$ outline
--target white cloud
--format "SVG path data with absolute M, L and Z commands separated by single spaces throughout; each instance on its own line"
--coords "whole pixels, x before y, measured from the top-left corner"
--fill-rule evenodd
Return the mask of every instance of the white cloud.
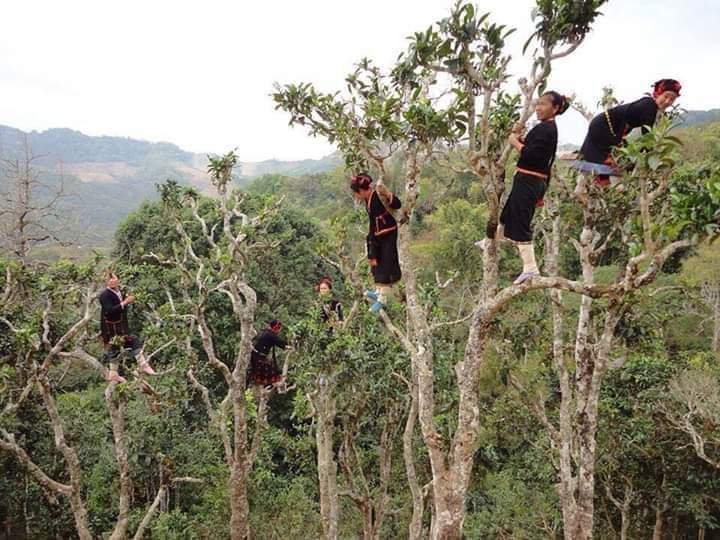
M 323 90 L 342 89 L 343 77 L 361 57 L 368 56 L 387 67 L 405 47 L 405 37 L 446 15 L 454 0 L 408 0 L 241 2 L 220 1 L 184 2 L 126 0 L 121 2 L 27 0 L 5 3 L 0 30 L 0 122 L 27 130 L 68 127 L 95 135 L 105 134 L 174 142 L 189 150 L 221 152 L 237 146 L 242 160 L 318 158 L 332 149 L 323 141 L 310 139 L 303 130 L 288 128 L 286 114 L 274 110 L 269 96 L 274 82 L 313 81 Z M 640 96 L 656 78 L 673 76 L 684 83 L 683 105 L 689 109 L 719 107 L 715 89 L 719 80 L 715 66 L 719 53 L 720 6 L 716 1 L 611 0 L 588 40 L 575 55 L 557 63 L 549 86 L 567 93 L 574 91 L 587 103 L 596 102 L 601 86 L 612 83 L 621 99 L 630 100 Z M 530 0 L 484 1 L 480 8 L 493 12 L 493 19 L 519 28 L 512 43 L 517 54 L 530 29 Z M 561 141 L 578 141 L 586 128 L 579 116 L 568 112 L 559 123 Z M 516 58 L 512 67 L 520 74 L 527 62 Z

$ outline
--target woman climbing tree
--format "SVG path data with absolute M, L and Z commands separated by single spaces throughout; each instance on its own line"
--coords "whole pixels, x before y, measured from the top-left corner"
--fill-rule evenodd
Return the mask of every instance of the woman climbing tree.
M 537 100 L 535 110 L 539 123 L 522 139 L 521 134 L 522 126 L 517 126 L 508 137 L 509 142 L 520 153 L 510 194 L 500 216 L 500 224 L 496 230 L 487 230 L 488 237 L 474 244 L 481 249 L 485 249 L 489 241 L 497 235 L 498 240 L 508 239 L 516 244 L 523 263 L 522 273 L 515 279 L 514 284 L 519 284 L 539 274 L 534 252 L 531 224 L 536 207 L 542 206 L 557 148 L 558 134 L 554 118 L 566 111 L 569 106 L 569 100 L 558 92 L 548 91 Z
M 108 380 L 121 383 L 127 380 L 118 373 L 118 357 L 122 349 L 128 349 L 130 357 L 135 358 L 141 350 L 141 344 L 138 338 L 130 334 L 127 316 L 128 307 L 135 301 L 135 297 L 131 294 L 124 297 L 120 289 L 120 280 L 114 272 L 108 271 L 106 282 L 106 288 L 99 296 L 101 307 L 101 318 L 100 323 L 102 340 L 105 351 L 104 357 L 109 363 Z M 138 369 L 147 374 L 154 375 L 155 372 L 148 362 L 141 360 Z
M 279 320 L 273 319 L 268 323 L 268 327 L 261 332 L 254 340 L 251 355 L 250 369 L 248 372 L 248 380 L 251 384 L 255 384 L 263 386 L 281 384 L 283 381 L 282 371 L 278 367 L 275 354 L 275 348 L 287 348 L 287 342 L 279 336 L 282 329 L 282 324 Z
M 321 306 L 321 318 L 332 327 L 343 321 L 343 312 L 341 303 L 336 299 L 332 297 L 332 283 L 331 279 L 323 276 L 316 286 L 320 298 Z
M 612 148 L 622 144 L 624 139 L 631 130 L 638 127 L 642 127 L 644 131 L 655 124 L 659 112 L 664 112 L 680 95 L 681 85 L 676 79 L 662 79 L 653 84 L 653 92 L 633 102 L 624 104 L 608 109 L 594 117 L 589 125 L 588 132 L 579 153 L 580 159 L 574 161 L 572 166 L 577 170 L 595 175 L 594 182 L 600 185 L 609 185 L 611 176 L 616 176 L 620 174 L 611 155 Z
M 394 284 L 400 280 L 401 272 L 397 247 L 398 225 L 391 211 L 401 208 L 401 201 L 379 180 L 372 189 L 373 180 L 368 173 L 363 172 L 352 177 L 350 187 L 356 199 L 365 202 L 369 220 L 369 231 L 366 239 L 367 243 L 367 254 L 376 287 L 376 291 L 366 290 L 366 296 L 374 302 L 370 308 L 371 313 L 377 313 L 386 306 L 388 296 Z

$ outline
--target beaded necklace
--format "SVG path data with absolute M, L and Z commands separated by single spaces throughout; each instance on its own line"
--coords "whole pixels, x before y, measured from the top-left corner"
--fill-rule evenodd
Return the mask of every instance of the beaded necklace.
M 612 125 L 612 124 L 607 108 L 604 112 L 605 117 L 610 131 L 613 137 L 617 138 L 617 136 Z

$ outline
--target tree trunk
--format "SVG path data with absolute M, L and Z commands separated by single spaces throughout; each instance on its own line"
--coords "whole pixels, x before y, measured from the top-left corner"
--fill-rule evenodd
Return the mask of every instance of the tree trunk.
M 105 396 L 111 420 L 114 440 L 114 451 L 118 465 L 120 492 L 118 508 L 118 515 L 115 527 L 109 540 L 121 540 L 127 537 L 129 522 L 130 501 L 132 488 L 124 431 L 124 404 L 121 397 L 114 400 L 113 393 L 117 383 L 110 383 L 106 389 Z
M 31 532 L 30 521 L 28 512 L 29 486 L 28 481 L 27 474 L 26 472 L 24 479 L 25 487 L 25 491 L 23 503 L 23 522 L 25 533 L 25 538 L 31 538 Z M 12 537 L 8 534 L 7 539 Z
M 652 540 L 662 540 L 664 521 L 664 508 L 659 504 L 656 508 L 655 518 L 655 522 L 653 532 Z
M 621 525 L 620 540 L 627 540 L 628 536 L 628 531 L 630 523 L 629 516 L 627 512 L 623 510 L 621 513 Z
M 590 328 L 592 301 L 591 297 L 583 295 L 580 304 L 575 343 L 575 392 L 576 409 L 572 436 L 577 442 L 578 448 L 574 448 L 575 458 L 569 463 L 564 463 L 564 467 L 572 467 L 572 461 L 577 462 L 577 475 L 575 479 L 575 492 L 572 497 L 565 496 L 563 514 L 570 516 L 570 521 L 565 522 L 565 540 L 589 540 L 592 536 L 594 513 L 594 475 L 595 437 L 597 413 L 597 402 L 591 399 L 592 385 L 596 368 L 591 344 L 588 336 Z M 585 207 L 583 228 L 579 239 L 578 248 L 582 271 L 583 283 L 594 284 L 594 269 L 592 258 L 595 225 L 593 211 L 590 207 Z M 579 182 L 576 189 L 583 191 L 585 185 Z M 572 448 L 573 440 L 563 442 Z M 589 181 L 588 177 L 583 175 L 582 180 Z M 565 471 L 566 476 L 573 473 Z
M 235 463 L 232 468 L 229 480 L 231 513 L 230 524 L 230 536 L 232 540 L 246 540 L 248 537 L 249 526 L 248 522 L 249 516 L 249 507 L 247 497 L 247 476 L 242 465 Z
M 553 327 L 553 366 L 559 382 L 561 397 L 559 412 L 559 428 L 556 433 L 550 433 L 553 444 L 558 455 L 559 481 L 558 490 L 565 529 L 573 522 L 576 512 L 575 495 L 574 497 L 576 480 L 573 473 L 572 454 L 573 431 L 571 407 L 574 395 L 571 383 L 571 376 L 565 361 L 565 327 L 562 309 L 563 301 L 562 290 L 552 289 L 546 293 L 550 296 Z M 551 234 L 546 236 L 545 263 L 545 272 L 550 277 L 559 276 L 559 256 L 561 237 L 561 223 L 557 206 L 557 201 L 553 199 L 552 204 L 555 208 L 556 213 L 552 221 Z
M 587 431 L 581 436 L 580 445 L 580 466 L 578 470 L 576 503 L 577 507 L 570 537 L 574 540 L 590 540 L 592 536 L 594 516 L 594 483 L 595 439 L 596 425 L 595 420 L 587 418 L 582 429 Z
M 423 439 L 428 450 L 433 478 L 432 484 L 434 509 L 431 530 L 431 539 L 450 539 L 461 538 L 465 512 L 465 500 L 473 465 L 479 427 L 479 413 L 477 385 L 488 328 L 483 321 L 484 307 L 496 288 L 497 264 L 497 252 L 493 249 L 485 255 L 484 268 L 488 275 L 483 297 L 474 314 L 463 360 L 457 364 L 455 368 L 460 397 L 458 411 L 458 427 L 451 444 L 449 452 L 445 451 L 446 444 L 435 428 L 434 385 L 433 367 L 434 353 L 428 318 L 419 299 L 415 273 L 416 268 L 409 248 L 411 231 L 406 227 L 402 227 L 399 236 L 399 248 L 405 286 L 409 333 L 412 338 L 412 345 L 410 349 L 413 381 L 417 381 L 418 397 L 418 414 Z
M 402 227 L 399 236 L 399 249 L 405 284 L 409 331 L 414 339 L 411 360 L 413 375 L 413 381 L 417 381 L 419 417 L 422 435 L 429 453 L 433 479 L 433 493 L 434 511 L 431 529 L 431 539 L 446 539 L 460 538 L 464 516 L 464 495 L 459 500 L 452 495 L 459 478 L 448 470 L 442 439 L 435 429 L 434 418 L 435 411 L 434 402 L 433 351 L 428 321 L 418 295 L 414 263 L 409 248 L 411 231 L 406 227 Z
M 630 511 L 633 501 L 634 495 L 633 484 L 630 477 L 624 477 L 624 495 L 622 501 L 619 500 L 613 495 L 611 482 L 606 483 L 606 489 L 608 497 L 616 508 L 620 511 L 621 517 L 621 523 L 620 540 L 627 540 L 630 523 Z
M 363 520 L 363 540 L 374 540 L 374 532 L 373 519 L 372 502 L 368 499 L 362 510 Z
M 430 538 L 446 540 L 462 538 L 462 530 L 465 517 L 465 500 L 474 462 L 474 455 L 477 448 L 477 435 L 479 431 L 479 412 L 477 387 L 481 361 L 485 348 L 488 325 L 480 322 L 483 310 L 476 310 L 471 327 L 478 330 L 468 337 L 464 360 L 455 366 L 459 390 L 458 423 L 451 445 L 449 460 L 445 460 L 441 453 L 441 444 L 437 438 L 432 440 L 434 457 L 433 470 L 441 473 L 433 475 L 433 488 L 435 511 Z
M 319 482 L 321 517 L 324 538 L 330 540 L 336 539 L 338 535 L 339 507 L 337 483 L 337 467 L 333 450 L 334 426 L 336 411 L 335 399 L 333 395 L 333 388 L 325 375 L 321 376 L 319 381 L 317 394 L 314 403 L 317 416 L 316 437 L 318 477 Z
M 431 528 L 431 533 L 430 537 L 434 540 L 460 540 L 462 537 L 462 531 L 465 514 L 465 489 L 460 486 L 456 488 L 453 487 L 456 482 L 453 482 L 454 474 L 449 473 L 439 482 L 441 485 L 433 489 L 434 497 L 434 513 Z
M 390 485 L 392 468 L 392 459 L 394 446 L 399 430 L 400 407 L 392 406 L 386 414 L 386 418 L 380 440 L 379 455 L 379 483 L 376 496 L 374 501 L 371 499 L 370 515 L 372 524 L 372 540 L 380 540 L 380 535 L 389 503 L 389 499 L 388 490 Z
M 417 384 L 418 406 L 418 414 L 422 435 L 429 454 L 433 480 L 434 517 L 431 528 L 431 538 L 441 538 L 438 533 L 452 526 L 450 516 L 455 512 L 454 504 L 448 509 L 449 495 L 452 483 L 448 484 L 446 460 L 440 435 L 435 431 L 434 418 L 435 411 L 434 402 L 433 352 L 431 336 L 426 314 L 420 301 L 417 286 L 414 261 L 410 250 L 411 232 L 408 227 L 401 227 L 399 234 L 399 241 L 398 245 L 405 286 L 408 326 L 408 332 L 413 340 L 410 347 L 413 384 Z M 455 527 L 458 537 L 462 520 L 461 516 L 459 524 Z
M 714 307 L 714 314 L 713 321 L 714 319 L 713 331 L 712 350 L 716 353 L 720 353 L 720 302 L 717 302 Z
M 233 403 L 234 431 L 234 445 L 229 482 L 231 514 L 230 523 L 230 535 L 232 540 L 245 540 L 249 538 L 249 507 L 247 495 L 247 490 L 249 463 L 247 443 L 247 429 L 246 406 L 244 391 L 244 386 L 237 378 L 233 376 L 231 391 L 231 399 Z
M 420 420 L 424 438 L 429 451 L 433 475 L 433 495 L 434 509 L 431 527 L 431 538 L 437 540 L 452 540 L 461 538 L 465 516 L 465 501 L 473 467 L 479 429 L 479 411 L 477 386 L 485 348 L 489 326 L 483 318 L 487 304 L 498 291 L 498 242 L 491 242 L 483 257 L 483 289 L 479 304 L 473 315 L 463 359 L 455 367 L 459 397 L 457 429 L 454 435 L 447 456 L 443 451 L 443 444 L 433 425 L 434 405 L 432 378 L 432 349 L 422 341 L 416 356 L 418 360 Z M 494 198 L 489 195 L 490 219 L 497 227 L 499 207 Z M 496 191 L 501 194 L 505 174 L 497 178 Z M 406 291 L 416 293 L 413 274 L 413 287 L 408 287 L 406 277 Z M 408 259 L 410 253 L 402 255 Z
M 50 418 L 55 440 L 55 446 L 63 455 L 70 480 L 71 489 L 68 497 L 75 522 L 76 530 L 80 540 L 92 540 L 88 519 L 87 509 L 82 498 L 82 487 L 80 462 L 74 449 L 67 444 L 58 409 L 47 380 L 41 378 L 38 385 L 41 392 L 44 404 Z
M 414 461 L 413 438 L 418 413 L 417 382 L 413 381 L 410 388 L 411 396 L 411 402 L 403 435 L 403 454 L 408 482 L 411 492 L 413 503 L 413 511 L 408 531 L 409 535 L 409 540 L 419 540 L 422 536 L 422 525 L 424 509 L 424 500 L 423 493 L 417 478 Z

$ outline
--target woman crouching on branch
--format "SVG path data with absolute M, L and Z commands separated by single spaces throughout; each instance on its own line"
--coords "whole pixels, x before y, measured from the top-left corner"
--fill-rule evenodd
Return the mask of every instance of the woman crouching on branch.
M 570 101 L 564 96 L 552 90 L 541 95 L 535 106 L 536 115 L 540 122 L 523 139 L 521 135 L 522 126 L 517 126 L 508 137 L 509 143 L 520 153 L 511 191 L 499 218 L 500 224 L 495 230 L 488 226 L 487 237 L 474 245 L 485 250 L 491 238 L 509 240 L 516 244 L 523 264 L 522 273 L 515 279 L 514 284 L 520 284 L 534 276 L 538 276 L 539 272 L 535 258 L 531 223 L 535 212 L 535 208 L 543 205 L 543 198 L 548 186 L 552 167 L 557 149 L 558 133 L 554 118 L 568 109 Z
M 275 348 L 288 349 L 287 341 L 279 335 L 282 329 L 282 324 L 279 320 L 273 319 L 268 324 L 267 328 L 262 331 L 254 340 L 251 353 L 250 366 L 247 377 L 249 383 L 264 386 L 279 385 L 284 382 L 282 374 L 282 370 L 278 367 Z
M 623 144 L 625 138 L 632 129 L 641 127 L 644 133 L 656 123 L 658 116 L 674 103 L 680 94 L 681 85 L 676 79 L 662 79 L 653 84 L 653 92 L 635 101 L 610 108 L 594 117 L 590 123 L 586 137 L 580 150 L 580 159 L 573 162 L 572 167 L 580 171 L 594 175 L 594 183 L 605 186 L 610 184 L 610 178 L 621 175 L 610 153 L 613 148 Z
M 352 177 L 350 187 L 356 200 L 364 201 L 369 219 L 369 231 L 366 238 L 367 248 L 367 255 L 376 287 L 374 291 L 366 291 L 366 296 L 374 302 L 370 308 L 370 312 L 377 313 L 387 305 L 387 300 L 394 284 L 400 280 L 401 272 L 397 247 L 398 225 L 391 211 L 401 208 L 401 202 L 380 180 L 372 187 L 373 180 L 368 173 L 363 172 Z

